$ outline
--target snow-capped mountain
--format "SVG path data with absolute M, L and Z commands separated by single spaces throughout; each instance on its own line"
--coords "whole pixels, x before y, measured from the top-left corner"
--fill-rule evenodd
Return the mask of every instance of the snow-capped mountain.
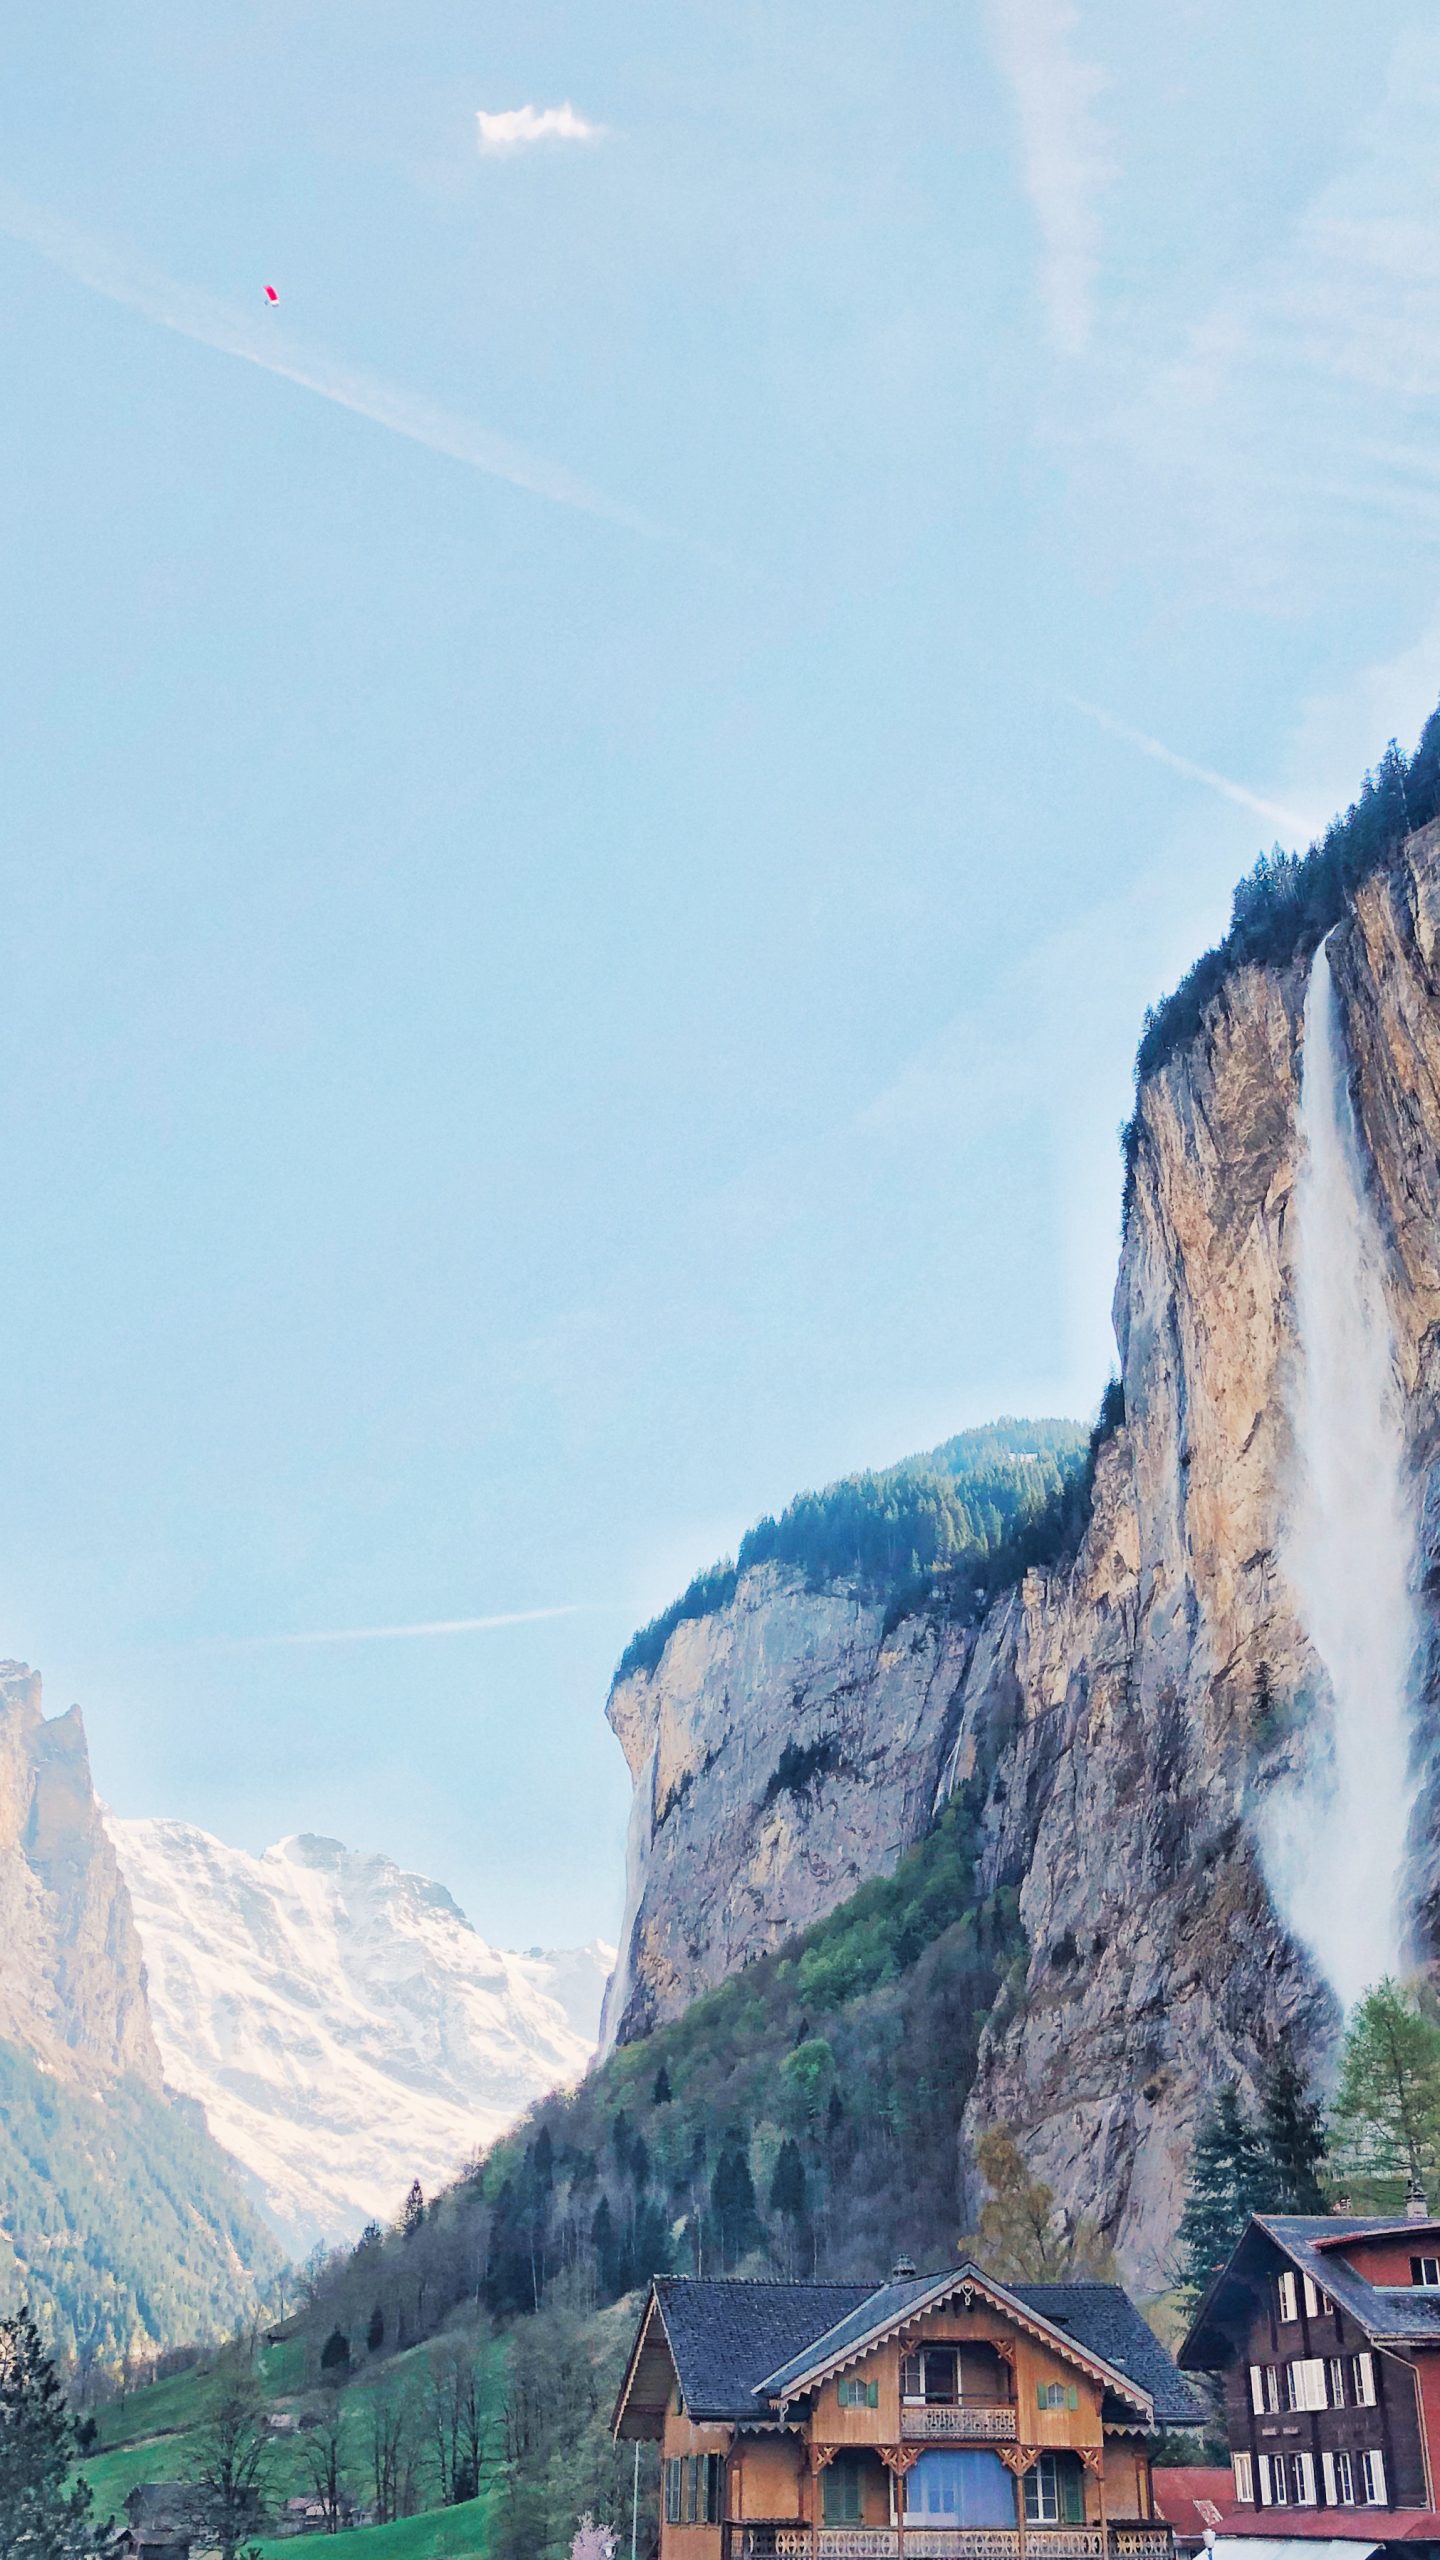
M 131 1899 L 147 1970 L 150 2009 L 168 2084 L 202 2104 L 212 2134 L 240 2163 L 265 2208 L 292 2248 L 354 2235 L 368 2218 L 393 2215 L 414 2176 L 429 2190 L 505 2129 L 538 2094 L 581 2076 L 595 2045 L 602 1994 L 615 1951 L 601 1943 L 558 1953 L 497 1951 L 480 1938 L 445 1888 L 327 1838 L 299 1834 L 254 1857 L 180 1821 L 106 1818 Z

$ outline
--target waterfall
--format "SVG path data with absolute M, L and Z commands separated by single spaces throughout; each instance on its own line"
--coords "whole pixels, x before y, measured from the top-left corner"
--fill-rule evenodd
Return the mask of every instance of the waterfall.
M 1296 1310 L 1300 1357 L 1292 1410 L 1297 1466 L 1293 1511 L 1282 1556 L 1326 1683 L 1311 1724 L 1308 1761 L 1291 1785 L 1273 1795 L 1265 1859 L 1278 1906 L 1346 2007 L 1402 1960 L 1401 1884 L 1414 1788 L 1410 1765 L 1409 1684 L 1418 1641 L 1415 1503 L 1407 1466 L 1394 1333 L 1384 1282 L 1385 1250 L 1365 1184 L 1363 1155 L 1349 1092 L 1343 1019 L 1324 945 L 1312 962 L 1305 1007 L 1300 1113 L 1302 1158 L 1297 1187 Z
M 636 1776 L 627 1829 L 625 1899 L 615 1968 L 606 1987 L 599 2026 L 598 2051 L 603 2059 L 613 2051 L 633 1984 L 633 1949 L 647 1875 L 647 1862 L 653 1829 L 654 1783 L 659 1751 L 658 1735 L 640 1772 Z

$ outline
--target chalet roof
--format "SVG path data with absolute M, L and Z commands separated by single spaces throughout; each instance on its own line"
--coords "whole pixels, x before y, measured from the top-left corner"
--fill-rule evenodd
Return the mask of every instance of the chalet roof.
M 1009 2288 L 1029 2307 L 1143 2389 L 1153 2402 L 1155 2418 L 1160 2424 L 1183 2426 L 1203 2423 L 1205 2413 L 1197 2394 L 1182 2378 L 1173 2359 L 1119 2285 L 1079 2280 L 1052 2284 L 1019 2283 Z
M 1218 2529 L 1236 2501 L 1230 2466 L 1156 2466 L 1152 2474 L 1153 2499 L 1159 2516 L 1179 2534 L 1198 2543 L 1207 2529 Z
M 688 2411 L 693 2418 L 755 2418 L 762 2413 L 754 2389 L 765 2376 L 875 2293 L 866 2283 L 798 2283 L 662 2277 L 655 2279 L 654 2292 Z
M 1242 2262 L 1252 2254 L 1256 2232 L 1272 2242 L 1376 2343 L 1394 2345 L 1440 2344 L 1440 2297 L 1433 2289 L 1375 2284 L 1347 2263 L 1341 2252 L 1346 2239 L 1397 2235 L 1394 2217 L 1254 2215 L 1226 2266 L 1217 2272 L 1198 2307 L 1178 2360 L 1185 2369 L 1208 2369 L 1223 2357 L 1216 2324 L 1223 2326 L 1226 2298 L 1244 2271 Z M 1411 2233 L 1424 2226 L 1406 2225 Z
M 924 2277 L 896 2279 L 884 2284 L 793 2284 L 671 2277 L 656 2278 L 652 2295 L 689 2414 L 695 2419 L 765 2422 L 784 2399 L 809 2386 L 805 2378 L 834 2368 L 900 2325 L 909 2314 L 968 2280 L 1071 2358 L 1095 2369 L 1117 2414 L 1133 2424 L 1197 2424 L 1203 2416 L 1198 2401 L 1119 2287 L 1089 2283 L 1005 2287 L 967 2263 Z M 618 2423 L 639 2364 L 652 2317 L 647 2307 L 616 2419 Z

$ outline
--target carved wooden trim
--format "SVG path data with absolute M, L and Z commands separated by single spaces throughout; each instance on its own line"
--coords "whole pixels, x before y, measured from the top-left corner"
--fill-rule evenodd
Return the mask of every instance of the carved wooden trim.
M 828 2444 L 811 2442 L 808 2448 L 810 2466 L 812 2473 L 817 2473 L 831 2463 L 840 2451 L 847 2449 L 837 2444 Z
M 919 2458 L 922 2447 L 918 2444 L 885 2445 L 877 2444 L 872 2448 L 890 2472 L 900 2477 L 906 2476 Z
M 1083 2466 L 1093 2475 L 1098 2478 L 1103 2477 L 1105 2461 L 1104 2445 L 1096 2447 L 1088 2446 L 1078 2446 L 1069 2448 L 1076 2452 Z
M 1014 2445 L 1002 2445 L 996 2448 L 1003 2464 L 1018 2478 L 1029 2472 L 1039 2459 L 1042 2448 L 1034 2446 Z

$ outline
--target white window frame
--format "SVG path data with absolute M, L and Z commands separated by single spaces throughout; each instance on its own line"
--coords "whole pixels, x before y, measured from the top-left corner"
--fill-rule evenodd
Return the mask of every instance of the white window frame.
M 1286 2459 L 1283 2454 L 1276 2454 L 1271 2461 L 1271 2482 L 1273 2503 L 1277 2506 L 1287 2506 L 1291 2504 Z
M 1238 2451 L 1232 2454 L 1232 2470 L 1235 2496 L 1238 2503 L 1253 2505 L 1255 2501 L 1255 2494 L 1252 2457 L 1248 2451 Z
M 1336 2356 L 1329 2359 L 1330 2407 L 1341 2408 L 1346 2405 L 1345 2380 L 1345 2361 L 1343 2357 Z
M 1300 2368 L 1296 2362 L 1290 2361 L 1281 2368 L 1283 2405 L 1287 2412 L 1295 2412 L 1305 2405 L 1300 2397 Z
M 1061 2505 L 1058 2461 L 1052 2453 L 1042 2453 L 1027 2476 L 1034 2478 L 1036 2515 L 1026 2521 L 1042 2525 L 1059 2523 Z
M 1333 2454 L 1328 2450 L 1322 2449 L 1320 2456 L 1322 2486 L 1325 2504 L 1332 2507 L 1337 2504 L 1335 2463 Z
M 1249 2379 L 1252 2412 L 1262 2415 L 1265 2411 L 1265 2379 L 1264 2368 L 1257 2364 L 1251 2364 L 1249 2368 Z
M 1314 2507 L 1316 2503 L 1315 2467 L 1312 2455 L 1306 2451 L 1299 2451 L 1292 2455 L 1292 2474 L 1295 2491 L 1294 2503 L 1303 2507 Z
M 1297 2281 L 1294 2271 L 1287 2268 L 1280 2271 L 1277 2280 L 1280 2319 L 1284 2323 L 1294 2322 L 1298 2316 Z
M 1328 2406 L 1325 2359 L 1317 2358 L 1299 2359 L 1287 2370 L 1294 2377 L 1295 2399 L 1289 2404 L 1298 2409 L 1313 2411 L 1323 2410 Z
M 1353 2506 L 1356 2502 L 1354 2468 L 1354 2459 L 1350 2451 L 1340 2450 L 1334 2456 L 1335 2492 L 1334 2503 L 1343 2506 Z
M 1377 2449 L 1363 2452 L 1360 2457 L 1361 2477 L 1365 2493 L 1363 2503 L 1373 2506 L 1383 2507 L 1388 2505 L 1388 2494 L 1383 2453 Z
M 1319 2317 L 1323 2306 L 1323 2299 L 1309 2271 L 1302 2271 L 1302 2294 L 1305 2311 L 1309 2317 Z
M 1269 2507 L 1273 2502 L 1270 2458 L 1264 2454 L 1259 2454 L 1256 2458 L 1259 2492 L 1259 2502 L 1262 2507 Z
M 1266 2407 L 1268 2413 L 1278 2414 L 1280 2407 L 1280 2396 L 1279 2375 L 1276 2366 L 1265 2367 L 1266 2383 Z
M 1374 2358 L 1370 2352 L 1362 2351 L 1352 2358 L 1352 2369 L 1355 2386 L 1356 2404 L 1360 2406 L 1377 2406 Z

